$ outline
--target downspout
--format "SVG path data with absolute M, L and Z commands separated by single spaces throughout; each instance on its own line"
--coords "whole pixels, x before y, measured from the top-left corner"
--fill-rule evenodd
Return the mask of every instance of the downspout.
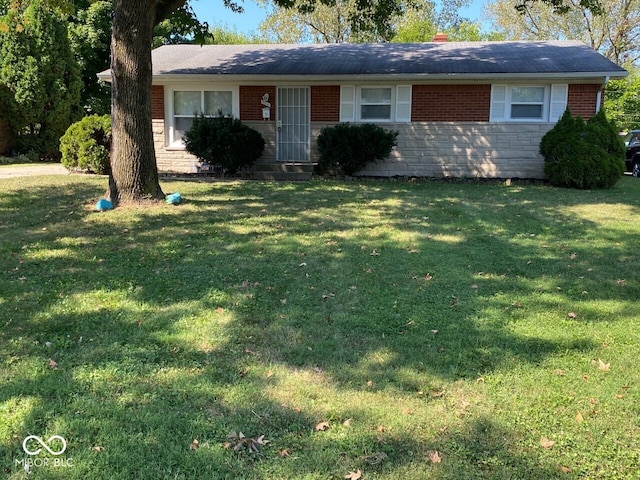
M 602 96 L 605 88 L 607 84 L 610 79 L 611 78 L 607 75 L 605 78 L 603 83 L 599 89 L 597 93 L 596 104 L 596 113 L 600 112 L 602 101 Z

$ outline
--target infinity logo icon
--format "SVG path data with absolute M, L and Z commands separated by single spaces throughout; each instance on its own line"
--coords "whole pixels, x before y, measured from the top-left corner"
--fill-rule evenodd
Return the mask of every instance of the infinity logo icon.
M 28 441 L 32 439 L 36 441 L 45 449 L 52 455 L 61 455 L 66 449 L 67 445 L 66 441 L 63 437 L 58 435 L 54 435 L 49 438 L 46 444 L 40 437 L 33 435 L 28 435 L 24 440 L 22 445 L 24 452 L 28 455 L 35 455 L 39 454 L 42 450 L 42 448 L 37 448 L 39 449 L 33 451 L 29 450 L 27 445 Z M 57 451 L 52 450 L 47 443 L 51 443 L 52 440 L 59 440 L 62 444 L 61 450 Z

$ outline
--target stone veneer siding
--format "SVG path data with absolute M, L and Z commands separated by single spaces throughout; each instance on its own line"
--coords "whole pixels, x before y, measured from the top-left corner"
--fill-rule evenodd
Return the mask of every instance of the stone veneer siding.
M 544 162 L 538 151 L 541 138 L 554 125 L 533 123 L 488 123 L 491 85 L 414 85 L 412 89 L 412 123 L 382 124 L 385 128 L 399 130 L 398 144 L 388 160 L 370 165 L 359 174 L 367 176 L 525 178 L 544 178 Z M 265 151 L 257 163 L 270 163 L 276 160 L 275 86 L 240 86 L 240 116 L 245 123 L 261 132 L 266 142 Z M 162 86 L 154 86 L 152 93 L 152 111 L 154 138 L 159 171 L 196 173 L 198 160 L 183 149 L 165 147 L 164 114 L 164 90 Z M 311 86 L 311 159 L 317 158 L 318 154 L 315 140 L 323 127 L 339 123 L 339 86 Z M 573 114 L 588 119 L 595 113 L 595 98 L 601 85 L 569 85 L 568 104 Z M 260 100 L 265 93 L 269 93 L 272 106 L 272 119 L 264 122 L 261 117 Z

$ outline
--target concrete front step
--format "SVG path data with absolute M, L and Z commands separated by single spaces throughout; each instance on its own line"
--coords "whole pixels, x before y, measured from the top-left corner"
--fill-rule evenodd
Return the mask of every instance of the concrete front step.
M 308 163 L 287 163 L 280 162 L 276 163 L 254 164 L 253 174 L 253 178 L 263 180 L 294 181 L 306 181 L 312 178 L 314 168 L 314 164 Z

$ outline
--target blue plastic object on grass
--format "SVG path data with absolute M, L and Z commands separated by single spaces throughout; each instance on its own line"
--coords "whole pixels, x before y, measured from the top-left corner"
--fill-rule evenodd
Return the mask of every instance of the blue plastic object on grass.
M 180 203 L 181 203 L 182 199 L 181 194 L 177 192 L 166 196 L 166 202 L 169 204 L 176 205 Z
M 114 208 L 112 203 L 109 201 L 105 199 L 101 199 L 96 203 L 95 208 L 98 211 L 104 211 L 109 210 Z

